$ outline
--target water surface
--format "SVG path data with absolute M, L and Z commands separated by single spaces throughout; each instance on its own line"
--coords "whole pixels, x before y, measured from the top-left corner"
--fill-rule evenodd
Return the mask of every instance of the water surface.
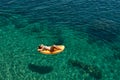
M 0 70 L 0 80 L 119 80 L 120 70 L 119 71 L 120 63 L 120 15 L 119 17 L 120 11 L 120 1 L 116 0 L 98 0 L 100 1 L 94 0 L 23 0 L 17 1 L 19 0 L 1 0 L 0 3 L 0 58 L 1 56 L 0 65 L 1 65 Z M 51 45 L 54 44 L 61 44 L 65 45 L 65 49 L 62 53 L 55 55 L 44 55 L 36 51 L 39 44 Z

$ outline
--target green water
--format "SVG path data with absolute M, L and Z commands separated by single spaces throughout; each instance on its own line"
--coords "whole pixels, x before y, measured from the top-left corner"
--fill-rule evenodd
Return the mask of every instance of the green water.
M 120 1 L 116 0 L 0 0 L 0 80 L 120 80 L 120 35 Z M 37 49 L 40 44 L 49 45 L 58 44 L 65 45 L 65 50 L 59 54 L 53 55 L 45 55 L 38 52 Z
M 1 56 L 0 65 L 1 65 L 0 70 L 0 80 L 99 80 L 97 79 L 106 80 L 119 80 L 119 76 L 118 75 L 120 74 L 119 70 L 120 64 L 119 46 L 116 45 L 120 44 L 119 42 L 114 43 L 98 40 L 92 42 L 89 35 L 85 32 L 78 30 L 72 29 L 72 26 L 63 24 L 62 23 L 52 24 L 48 21 L 47 20 L 35 22 L 33 23 L 29 23 L 29 20 L 18 15 L 15 15 L 10 17 L 7 19 L 3 19 L 5 18 L 1 16 L 0 35 L 0 58 Z M 54 44 L 62 44 L 66 47 L 64 51 L 59 54 L 55 55 L 45 55 L 38 52 L 37 53 L 37 48 L 39 44 L 51 45 Z M 84 31 L 86 30 L 87 32 L 87 26 L 89 25 L 84 25 Z

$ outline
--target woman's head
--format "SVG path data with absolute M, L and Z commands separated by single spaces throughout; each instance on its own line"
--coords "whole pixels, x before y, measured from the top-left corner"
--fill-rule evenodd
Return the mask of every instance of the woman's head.
M 37 47 L 40 49 L 42 49 L 44 45 L 42 44 Z

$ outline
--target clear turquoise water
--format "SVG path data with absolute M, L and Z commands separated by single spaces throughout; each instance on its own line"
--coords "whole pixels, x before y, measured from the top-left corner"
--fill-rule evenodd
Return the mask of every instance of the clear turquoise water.
M 0 61 L 0 80 L 119 80 L 120 70 L 120 15 L 119 17 L 120 11 L 120 1 L 116 0 L 102 0 L 98 1 L 94 0 L 20 0 L 22 1 L 14 0 L 1 0 L 0 3 Z M 66 47 L 64 51 L 59 54 L 55 55 L 45 55 L 37 52 L 37 48 L 39 44 L 51 45 L 54 44 L 62 44 Z

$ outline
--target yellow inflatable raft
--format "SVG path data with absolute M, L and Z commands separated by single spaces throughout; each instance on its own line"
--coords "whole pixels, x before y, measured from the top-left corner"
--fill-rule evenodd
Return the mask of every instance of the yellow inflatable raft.
M 55 45 L 60 49 L 53 49 L 55 50 L 51 52 L 50 50 L 44 50 L 38 49 L 39 52 L 43 54 L 57 54 L 63 51 L 65 47 L 64 45 Z M 47 46 L 50 47 L 52 46 Z

